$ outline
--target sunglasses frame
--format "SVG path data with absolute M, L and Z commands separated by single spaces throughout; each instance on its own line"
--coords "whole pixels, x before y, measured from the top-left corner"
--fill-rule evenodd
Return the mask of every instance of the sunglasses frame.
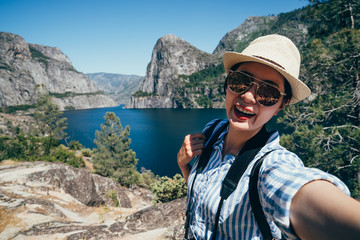
M 226 80 L 227 88 L 233 93 L 241 95 L 247 92 L 251 88 L 253 84 L 255 84 L 257 85 L 255 93 L 255 98 L 256 102 L 262 106 L 266 107 L 270 107 L 275 105 L 277 103 L 278 103 L 281 97 L 281 95 L 286 97 L 286 93 L 282 92 L 278 87 L 266 82 L 263 80 L 257 78 L 242 71 L 237 71 L 229 70 L 229 74 L 227 75 Z M 268 106 L 264 105 L 259 102 L 257 98 L 258 94 L 258 90 L 261 85 L 267 85 L 272 87 L 278 90 L 280 94 L 280 98 L 273 104 Z M 237 72 L 242 74 L 248 77 L 252 80 L 250 83 L 249 87 L 247 89 L 240 93 L 238 93 L 234 91 L 229 87 L 228 82 L 228 78 L 231 73 L 235 73 L 233 72 Z M 255 80 L 259 81 L 261 83 L 256 82 Z

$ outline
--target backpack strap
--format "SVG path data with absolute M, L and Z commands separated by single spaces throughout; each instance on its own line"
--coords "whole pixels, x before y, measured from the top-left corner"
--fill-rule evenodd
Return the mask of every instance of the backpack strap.
M 221 120 L 222 119 L 218 119 L 208 128 L 204 134 L 206 138 L 207 142 L 207 143 L 200 157 L 197 167 L 197 173 L 200 173 L 206 166 L 210 158 L 210 157 L 214 143 L 218 140 L 219 135 L 226 129 L 229 124 L 228 120 L 225 124 L 224 124 L 214 133 L 212 137 L 211 136 L 215 128 Z
M 207 142 L 202 154 L 201 155 L 197 166 L 195 175 L 191 185 L 189 196 L 189 201 L 187 207 L 185 224 L 184 229 L 185 227 L 185 235 L 184 239 L 187 239 L 190 223 L 190 208 L 193 191 L 193 187 L 198 173 L 202 172 L 203 168 L 204 169 L 208 162 L 212 151 L 212 147 L 213 145 L 217 140 L 220 135 L 225 129 L 228 126 L 229 122 L 228 122 L 224 124 L 214 133 L 212 137 L 211 136 L 214 130 L 221 120 L 222 119 L 218 119 L 207 129 L 205 130 L 204 135 L 206 138 Z
M 249 195 L 251 207 L 258 226 L 262 235 L 264 240 L 270 240 L 274 239 L 272 235 L 270 227 L 268 223 L 264 214 L 258 193 L 257 182 L 258 184 L 259 172 L 260 168 L 267 154 L 271 152 L 267 152 L 264 156 L 256 162 L 251 172 L 249 183 Z
M 212 123 L 210 127 L 205 130 L 204 135 L 206 137 L 206 141 L 207 141 L 211 140 L 209 139 L 215 128 L 222 119 L 218 119 L 213 122 L 215 123 Z
M 274 150 L 271 150 L 264 155 L 255 163 L 251 172 L 249 183 L 249 194 L 250 202 L 255 219 L 262 235 L 264 240 L 277 240 L 272 235 L 270 227 L 268 222 L 267 221 L 261 204 L 257 186 L 258 182 L 260 168 L 266 156 Z M 285 239 L 283 235 L 283 233 L 281 239 Z
M 268 134 L 265 125 L 255 136 L 248 141 L 240 152 L 236 157 L 229 170 L 222 183 L 220 194 L 221 199 L 220 200 L 215 218 L 215 224 L 213 229 L 212 240 L 216 239 L 220 214 L 223 203 L 223 201 L 227 199 L 232 193 L 236 188 L 242 176 L 246 170 L 249 164 L 268 140 Z

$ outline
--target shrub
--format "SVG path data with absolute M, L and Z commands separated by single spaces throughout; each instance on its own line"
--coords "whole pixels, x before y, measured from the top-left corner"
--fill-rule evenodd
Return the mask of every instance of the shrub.
M 50 162 L 60 162 L 65 163 L 72 166 L 78 168 L 86 166 L 82 158 L 80 157 L 75 156 L 75 153 L 66 149 L 63 145 L 61 145 L 56 148 L 52 149 L 50 156 L 43 156 Z
M 76 141 L 72 140 L 71 142 L 70 140 L 69 147 L 71 150 L 80 150 L 84 147 L 83 146 L 79 141 Z
M 155 195 L 154 203 L 164 202 L 168 202 L 172 200 L 180 198 L 186 196 L 187 190 L 186 182 L 184 178 L 179 174 L 177 174 L 172 178 L 166 177 L 162 177 L 157 181 L 151 185 L 151 190 Z
M 155 181 L 159 180 L 159 177 L 154 174 L 151 170 L 148 170 L 142 167 L 140 173 L 141 171 L 140 178 L 138 185 L 149 189 L 151 188 L 151 185 L 155 183 Z
M 106 197 L 111 200 L 112 200 L 113 203 L 115 207 L 119 207 L 120 205 L 117 195 L 117 194 L 116 190 L 111 190 L 113 191 L 108 190 L 105 194 L 105 198 Z
M 92 152 L 91 149 L 87 148 L 83 149 L 82 148 L 81 152 L 84 157 L 91 157 L 92 156 Z
M 0 161 L 7 159 L 13 159 L 23 161 L 37 161 L 60 162 L 65 163 L 77 168 L 86 166 L 81 157 L 76 157 L 74 152 L 68 149 L 64 146 L 59 143 L 56 139 L 49 137 L 44 137 L 26 136 L 21 134 L 14 137 L 0 136 Z

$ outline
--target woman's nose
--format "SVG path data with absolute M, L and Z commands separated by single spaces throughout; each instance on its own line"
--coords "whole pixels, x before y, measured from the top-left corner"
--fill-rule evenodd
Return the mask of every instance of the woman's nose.
M 249 103 L 256 104 L 256 95 L 257 85 L 253 83 L 248 91 L 247 91 L 241 95 L 240 96 L 244 101 Z

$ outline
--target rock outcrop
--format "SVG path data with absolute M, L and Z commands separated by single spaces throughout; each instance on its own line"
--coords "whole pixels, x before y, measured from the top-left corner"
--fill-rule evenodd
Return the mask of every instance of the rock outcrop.
M 287 36 L 298 46 L 301 46 L 303 41 L 304 41 L 308 32 L 307 26 L 303 23 L 295 20 L 289 19 L 285 22 L 278 24 L 279 16 L 266 16 L 262 17 L 254 16 L 246 19 L 245 22 L 238 27 L 231 31 L 225 34 L 225 35 L 220 41 L 218 45 L 212 53 L 221 57 L 225 51 L 231 51 L 242 50 L 256 37 L 267 34 L 275 33 Z M 279 27 L 274 27 L 275 24 Z M 240 45 L 237 43 L 241 43 Z
M 186 204 L 184 199 L 179 199 L 168 203 L 151 205 L 152 193 L 148 190 L 139 188 L 131 189 L 121 187 L 111 180 L 91 173 L 85 169 L 78 169 L 62 164 L 39 162 L 16 163 L 3 161 L 0 167 L 0 239 L 127 239 L 131 240 L 142 239 L 182 239 Z M 115 203 L 121 205 L 115 208 Z
M 234 48 L 238 47 L 237 46 L 236 42 L 240 42 L 245 40 L 253 40 L 251 39 L 247 39 L 251 34 L 255 32 L 267 30 L 271 27 L 270 23 L 275 21 L 279 18 L 277 16 L 273 16 L 261 17 L 254 16 L 246 19 L 243 24 L 231 31 L 225 34 L 225 35 L 220 41 L 218 45 L 215 49 L 213 53 L 221 57 L 225 51 L 234 51 L 238 50 Z
M 168 34 L 158 40 L 153 50 L 151 61 L 147 67 L 146 75 L 139 88 L 139 92 L 141 92 L 143 96 L 132 97 L 125 107 L 130 108 L 175 108 L 179 107 L 175 99 L 178 94 L 177 87 L 179 77 L 183 75 L 190 75 L 216 63 L 220 61 L 216 57 L 208 53 L 202 51 L 194 47 L 182 39 L 172 34 Z
M 0 106 L 31 105 L 35 103 L 38 94 L 45 93 L 51 93 L 58 96 L 67 93 L 73 93 L 72 100 L 65 99 L 58 97 L 57 103 L 63 103 L 59 105 L 75 108 L 91 108 L 116 106 L 116 103 L 105 95 L 97 94 L 98 91 L 93 83 L 86 75 L 75 70 L 70 60 L 59 48 L 27 43 L 22 37 L 14 34 L 4 32 L 0 32 Z M 93 99 L 98 97 L 98 100 L 87 102 L 88 99 Z M 88 104 L 79 103 L 80 99 Z

